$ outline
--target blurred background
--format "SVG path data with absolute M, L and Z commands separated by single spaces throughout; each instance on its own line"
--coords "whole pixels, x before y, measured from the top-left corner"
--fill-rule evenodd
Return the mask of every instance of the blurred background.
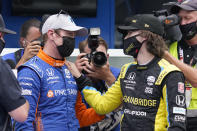
M 68 12 L 72 16 L 74 17 L 74 20 L 77 25 L 84 26 L 88 28 L 93 27 L 101 27 L 101 36 L 106 40 L 109 45 L 109 48 L 122 48 L 121 38 L 122 39 L 121 35 L 117 32 L 116 28 L 119 24 L 123 23 L 124 18 L 128 16 L 128 15 L 132 15 L 138 13 L 152 13 L 153 10 L 159 10 L 163 8 L 162 4 L 169 2 L 178 1 L 176 0 L 0 0 L 0 10 L 5 22 L 7 28 L 11 29 L 17 32 L 17 35 L 6 35 L 5 38 L 6 44 L 6 48 L 19 48 L 18 39 L 19 41 L 19 31 L 21 26 L 23 22 L 31 18 L 36 18 L 40 20 L 43 14 L 51 14 L 58 13 L 62 9 Z M 76 47 L 78 47 L 78 42 L 85 39 L 83 38 L 76 38 Z

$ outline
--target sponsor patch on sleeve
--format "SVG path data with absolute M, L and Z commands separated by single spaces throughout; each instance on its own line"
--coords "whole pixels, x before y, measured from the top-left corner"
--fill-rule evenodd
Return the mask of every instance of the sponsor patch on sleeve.
M 174 118 L 175 121 L 180 122 L 185 122 L 186 118 L 185 116 L 177 115 L 175 115 Z
M 24 89 L 22 89 L 22 93 L 23 97 L 25 95 L 32 95 L 32 90 Z
M 173 114 L 180 114 L 185 115 L 186 113 L 186 109 L 185 108 L 177 107 L 173 107 Z
M 180 93 L 184 93 L 184 83 L 182 82 L 178 82 L 178 92 Z

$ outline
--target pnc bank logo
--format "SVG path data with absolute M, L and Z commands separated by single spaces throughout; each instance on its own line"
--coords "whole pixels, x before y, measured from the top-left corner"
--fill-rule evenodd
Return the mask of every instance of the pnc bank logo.
M 49 90 L 47 94 L 47 97 L 50 98 L 54 97 L 54 94 L 52 90 Z

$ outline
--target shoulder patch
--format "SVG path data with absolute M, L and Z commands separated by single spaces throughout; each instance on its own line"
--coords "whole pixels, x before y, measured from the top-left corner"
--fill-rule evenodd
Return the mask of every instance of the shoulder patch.
M 131 65 L 135 65 L 136 63 L 137 62 L 134 62 L 130 63 L 123 65 L 122 69 L 121 67 L 120 76 L 118 77 L 123 78 L 124 78 L 125 74 L 126 74 L 127 70 Z
M 41 79 L 42 77 L 43 79 L 43 71 L 40 67 L 39 69 L 39 63 L 36 61 L 38 61 L 37 57 L 34 57 L 27 62 L 19 67 L 21 69 L 23 67 L 28 67 L 35 71 Z
M 165 76 L 171 72 L 176 71 L 180 71 L 177 67 L 171 64 L 165 60 L 163 59 L 161 59 L 158 64 L 159 64 L 159 65 L 161 69 L 160 73 L 155 83 L 156 85 L 160 85 L 165 77 Z

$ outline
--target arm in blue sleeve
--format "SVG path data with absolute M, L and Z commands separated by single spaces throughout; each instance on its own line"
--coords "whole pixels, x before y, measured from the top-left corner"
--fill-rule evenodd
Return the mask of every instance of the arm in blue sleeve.
M 16 131 L 20 131 L 21 130 L 26 131 L 30 131 L 34 130 L 33 123 L 35 119 L 35 117 L 38 101 L 40 93 L 40 79 L 36 72 L 31 69 L 27 67 L 23 67 L 18 73 L 18 79 L 19 83 L 22 88 L 22 95 L 28 100 L 30 107 L 30 108 L 27 120 L 25 122 L 21 123 L 17 122 L 16 125 Z

